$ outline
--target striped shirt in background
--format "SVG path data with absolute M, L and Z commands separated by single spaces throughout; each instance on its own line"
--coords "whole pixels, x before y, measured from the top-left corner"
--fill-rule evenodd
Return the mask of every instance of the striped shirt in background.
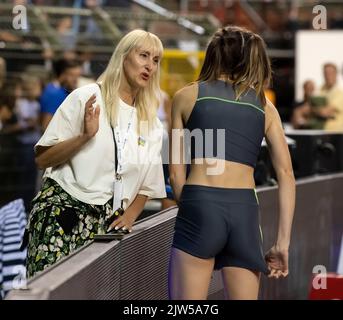
M 4 298 L 5 294 L 12 289 L 18 289 L 24 285 L 26 281 L 26 269 L 25 264 L 26 254 L 26 250 L 20 251 L 21 244 L 26 224 L 26 214 L 24 204 L 22 199 L 18 199 L 0 208 L 0 299 Z

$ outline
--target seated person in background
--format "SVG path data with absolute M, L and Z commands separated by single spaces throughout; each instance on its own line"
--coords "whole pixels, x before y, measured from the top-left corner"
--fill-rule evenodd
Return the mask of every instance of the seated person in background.
M 325 83 L 317 95 L 326 98 L 326 104 L 318 108 L 312 108 L 312 112 L 317 116 L 321 117 L 325 120 L 323 126 L 324 129 L 330 131 L 343 131 L 343 90 L 338 86 L 337 79 L 337 66 L 332 63 L 326 63 L 323 68 Z
M 69 94 L 72 91 L 77 88 L 78 83 L 78 79 L 81 73 L 81 69 L 78 62 L 69 60 L 61 59 L 54 64 L 55 80 L 48 84 L 45 88 L 40 98 L 41 110 L 41 125 L 43 132 L 44 132 L 57 109 Z
M 311 110 L 310 99 L 315 89 L 315 85 L 313 81 L 311 80 L 306 80 L 303 85 L 303 88 L 304 96 L 303 100 L 295 105 L 292 116 L 291 121 L 292 124 L 294 129 L 296 129 L 307 128 L 309 124 L 309 120 L 311 116 Z

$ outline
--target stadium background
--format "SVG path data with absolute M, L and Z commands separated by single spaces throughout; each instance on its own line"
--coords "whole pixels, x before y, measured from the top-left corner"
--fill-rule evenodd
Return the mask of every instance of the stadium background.
M 156 33 L 163 42 L 165 50 L 162 62 L 161 87 L 166 93 L 169 101 L 177 90 L 197 78 L 204 58 L 204 51 L 210 36 L 217 28 L 229 24 L 242 26 L 260 34 L 266 42 L 273 69 L 273 79 L 271 87 L 266 90 L 267 95 L 275 104 L 279 112 L 287 134 L 297 181 L 306 189 L 299 205 L 307 208 L 306 219 L 310 219 L 311 198 L 315 192 L 321 205 L 317 213 L 322 220 L 321 229 L 327 242 L 318 243 L 307 233 L 304 241 L 312 242 L 314 256 L 320 257 L 312 265 L 318 265 L 322 258 L 330 272 L 340 272 L 340 241 L 342 233 L 341 203 L 338 192 L 343 166 L 343 128 L 332 134 L 323 130 L 293 130 L 292 116 L 303 96 L 302 86 L 304 80 L 313 79 L 319 88 L 324 82 L 322 72 L 323 64 L 329 62 L 336 63 L 338 83 L 342 81 L 343 56 L 342 52 L 343 6 L 342 1 L 289 0 L 245 0 L 181 0 L 177 1 L 111 0 L 9 0 L 0 2 L 0 86 L 2 93 L 11 92 L 20 100 L 26 83 L 38 79 L 42 89 L 53 77 L 53 63 L 60 58 L 79 60 L 83 67 L 83 73 L 79 80 L 80 85 L 96 79 L 104 69 L 117 42 L 127 32 L 138 27 Z M 30 201 L 38 188 L 40 174 L 35 167 L 32 150 L 33 142 L 23 143 L 22 136 L 33 130 L 40 132 L 38 111 L 34 127 L 21 124 L 14 107 L 11 118 L 0 131 L 0 204 L 3 208 L 14 199 L 24 199 L 24 212 L 29 210 Z M 255 177 L 263 202 L 265 197 L 265 211 L 277 209 L 277 204 L 268 205 L 270 194 L 262 195 L 263 190 L 273 193 L 277 184 L 266 149 L 263 145 Z M 307 298 L 309 282 L 312 274 L 309 264 L 302 274 L 301 289 L 296 291 L 297 278 L 289 280 L 287 294 L 282 294 L 282 288 L 265 285 L 266 290 L 261 296 L 271 298 Z M 150 201 L 142 217 L 142 225 L 157 226 L 156 232 L 165 232 L 170 236 L 175 209 L 168 209 L 166 220 L 159 220 L 162 204 L 158 201 Z M 144 296 L 142 291 L 103 296 L 114 298 Z M 315 26 L 314 22 L 319 13 L 325 14 L 325 21 L 321 20 L 322 29 Z M 157 233 L 151 239 L 159 241 L 168 249 L 170 238 L 158 240 Z M 308 258 L 304 257 L 296 263 L 297 268 L 303 268 Z M 214 297 L 220 297 L 220 288 L 212 283 Z M 14 23 L 21 12 L 25 12 L 26 20 L 18 20 L 19 28 Z M 268 240 L 268 233 L 274 222 L 264 222 Z M 88 295 L 83 291 L 82 298 L 102 298 L 95 294 Z M 86 269 L 76 270 L 74 275 L 90 271 Z M 322 193 L 318 177 L 326 187 Z M 58 283 L 67 283 L 65 279 L 55 278 Z M 306 222 L 299 222 L 299 232 Z M 157 266 L 163 267 L 163 257 Z M 320 12 L 313 9 L 320 4 Z M 94 250 L 90 246 L 84 250 Z M 81 259 L 76 253 L 75 259 Z M 317 227 L 311 226 L 313 232 Z

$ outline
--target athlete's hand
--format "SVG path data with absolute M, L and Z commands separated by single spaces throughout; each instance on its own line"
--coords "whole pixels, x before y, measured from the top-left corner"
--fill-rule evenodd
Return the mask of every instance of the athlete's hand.
M 94 110 L 93 104 L 96 102 L 96 96 L 94 93 L 85 104 L 84 126 L 84 133 L 83 133 L 86 137 L 90 139 L 90 138 L 94 137 L 97 132 L 99 128 L 99 120 L 100 108 L 98 104 Z
M 283 249 L 279 248 L 276 244 L 266 253 L 265 257 L 270 273 L 268 276 L 270 278 L 274 278 L 285 277 L 287 276 L 289 272 L 288 267 L 288 249 Z

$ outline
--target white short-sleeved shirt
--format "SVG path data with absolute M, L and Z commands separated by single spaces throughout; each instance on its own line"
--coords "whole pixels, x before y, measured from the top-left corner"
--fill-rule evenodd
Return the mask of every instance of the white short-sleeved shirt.
M 100 106 L 99 129 L 95 136 L 83 146 L 79 152 L 64 164 L 46 170 L 45 176 L 53 179 L 66 191 L 71 195 L 81 201 L 89 204 L 102 205 L 113 197 L 113 185 L 115 172 L 114 155 L 114 143 L 113 132 L 107 118 L 103 100 L 99 86 L 94 83 L 86 85 L 75 90 L 69 95 L 56 111 L 44 134 L 35 146 L 51 146 L 79 135 L 83 132 L 84 111 L 86 102 L 92 94 L 96 93 L 96 103 Z M 154 125 L 147 136 L 143 137 L 144 145 L 138 143 L 139 137 L 137 131 L 138 120 L 135 108 L 125 103 L 120 98 L 119 126 L 122 137 L 126 132 L 131 114 L 133 114 L 130 130 L 123 154 L 122 171 L 124 210 L 128 207 L 139 193 L 152 198 L 162 198 L 166 197 L 161 155 L 163 127 L 160 121 L 156 118 Z

